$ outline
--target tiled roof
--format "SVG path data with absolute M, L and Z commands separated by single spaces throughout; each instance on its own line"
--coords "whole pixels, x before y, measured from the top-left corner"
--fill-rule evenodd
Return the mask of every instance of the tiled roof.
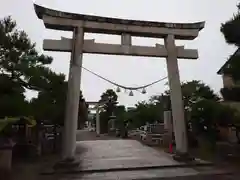
M 240 48 L 238 48 L 232 56 L 228 59 L 225 63 L 217 72 L 217 74 L 221 74 L 219 75 L 223 74 L 223 69 L 231 62 L 232 58 L 231 57 L 236 56 L 240 56 Z

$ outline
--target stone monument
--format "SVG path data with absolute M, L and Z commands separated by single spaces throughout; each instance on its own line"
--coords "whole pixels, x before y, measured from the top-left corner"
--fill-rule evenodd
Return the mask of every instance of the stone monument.
M 198 35 L 200 30 L 204 28 L 206 22 L 188 23 L 168 23 L 148 21 L 142 21 L 122 19 L 94 16 L 70 13 L 63 12 L 43 7 L 35 4 L 35 11 L 39 19 L 42 20 L 46 28 L 51 29 L 65 31 L 73 31 L 73 39 L 61 38 L 63 39 L 57 40 L 45 39 L 43 45 L 43 49 L 48 51 L 71 52 L 71 58 L 69 74 L 66 112 L 65 121 L 64 150 L 63 155 L 63 159 L 74 158 L 76 146 L 76 134 L 79 97 L 81 77 L 82 55 L 86 53 L 120 55 L 153 57 L 162 57 L 166 58 L 167 67 L 171 98 L 171 103 L 174 129 L 176 144 L 176 149 L 179 154 L 187 154 L 187 138 L 184 114 L 181 88 L 178 65 L 177 59 L 198 59 L 198 51 L 193 49 L 185 49 L 184 46 L 175 46 L 175 39 L 186 40 L 194 40 Z M 84 40 L 84 32 L 90 33 L 113 34 L 121 36 L 121 44 L 117 44 L 95 43 L 94 40 Z M 132 45 L 131 38 L 135 36 L 141 37 L 164 38 L 165 42 L 164 45 L 156 44 L 156 46 L 142 46 Z

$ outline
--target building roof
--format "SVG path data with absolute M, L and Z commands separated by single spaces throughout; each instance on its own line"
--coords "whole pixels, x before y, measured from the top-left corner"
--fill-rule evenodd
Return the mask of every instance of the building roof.
M 223 73 L 224 68 L 230 63 L 233 58 L 231 57 L 236 56 L 240 56 L 240 48 L 238 48 L 234 53 L 225 63 L 217 72 L 217 74 L 222 75 Z

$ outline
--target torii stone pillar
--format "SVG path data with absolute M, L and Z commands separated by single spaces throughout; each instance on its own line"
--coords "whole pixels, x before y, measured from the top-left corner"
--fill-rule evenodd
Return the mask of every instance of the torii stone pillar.
M 94 107 L 90 109 L 97 111 L 96 112 L 96 131 L 97 135 L 100 135 L 101 131 L 100 130 L 101 123 L 100 125 L 101 121 L 100 123 L 100 115 L 101 105 L 105 102 L 89 102 L 91 101 L 87 102 L 89 105 L 94 105 Z
M 166 111 L 165 109 L 164 114 L 164 123 L 165 137 L 164 135 L 165 139 L 164 137 L 165 142 L 164 143 L 166 147 L 169 147 L 169 144 L 172 143 L 173 138 L 172 135 L 173 131 L 172 118 L 172 112 L 170 110 Z
M 100 111 L 99 106 L 97 106 L 96 113 L 96 131 L 97 135 L 100 135 L 100 115 L 99 111 L 99 109 Z
M 83 28 L 79 27 L 75 27 L 73 33 L 72 52 L 71 57 L 69 73 L 68 86 L 65 117 L 64 126 L 64 132 L 63 155 L 62 153 L 63 159 L 74 159 L 76 147 L 76 139 L 77 123 L 78 119 L 79 101 L 80 91 L 82 63 L 82 53 L 84 37 L 84 33 Z
M 172 110 L 173 123 L 175 139 L 176 143 L 176 151 L 180 153 L 187 153 L 187 142 L 186 125 L 184 115 L 184 109 L 182 97 L 182 93 L 180 80 L 179 73 L 177 58 L 177 49 L 175 45 L 175 40 L 174 35 L 168 35 L 165 39 L 165 44 L 168 54 L 167 59 L 166 57 L 167 65 L 168 77 L 170 89 L 170 95 Z

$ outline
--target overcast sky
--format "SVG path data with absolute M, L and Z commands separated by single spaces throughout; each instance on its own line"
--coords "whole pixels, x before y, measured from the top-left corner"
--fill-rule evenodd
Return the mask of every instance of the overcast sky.
M 117 0 L 36 0 L 36 3 L 55 9 L 82 14 L 87 14 L 141 20 L 151 20 L 167 22 L 189 22 L 206 21 L 206 26 L 200 33 L 198 38 L 193 41 L 184 41 L 176 43 L 184 45 L 188 48 L 197 48 L 199 51 L 199 60 L 179 60 L 180 75 L 181 81 L 197 80 L 201 80 L 210 86 L 218 93 L 222 85 L 222 80 L 220 76 L 216 74 L 217 70 L 222 66 L 229 56 L 233 53 L 236 48 L 232 46 L 227 45 L 220 31 L 220 25 L 231 17 L 236 11 L 237 0 Z M 113 81 L 126 86 L 138 86 L 146 84 L 159 79 L 167 75 L 165 59 L 153 58 L 118 56 L 92 55 L 84 54 L 83 66 Z M 40 52 L 43 52 L 42 48 L 42 42 L 44 38 L 58 39 L 62 36 L 71 37 L 71 33 L 52 31 L 54 30 L 46 30 L 41 20 L 36 17 L 33 7 L 33 0 L 1 0 L 0 11 L 0 18 L 10 15 L 16 20 L 19 28 L 25 30 L 31 39 L 36 43 Z M 112 85 L 102 80 L 83 70 L 82 77 L 81 88 L 87 101 L 98 101 L 102 92 L 109 88 L 117 88 Z M 147 100 L 150 96 L 161 94 L 167 87 L 164 81 L 147 89 L 147 94 L 143 95 L 138 92 L 134 92 L 134 97 L 129 97 L 128 94 L 123 92 L 119 94 L 119 103 L 131 106 L 138 101 Z M 44 52 L 49 55 L 53 56 L 54 60 L 50 67 L 55 71 L 68 75 L 70 54 L 68 53 Z M 114 36 L 91 34 L 86 34 L 84 38 L 94 38 L 96 42 L 116 43 L 120 43 L 120 37 Z M 158 39 L 133 38 L 133 44 L 140 45 L 152 45 L 163 41 Z M 34 93 L 29 91 L 27 94 L 28 98 L 32 97 Z

